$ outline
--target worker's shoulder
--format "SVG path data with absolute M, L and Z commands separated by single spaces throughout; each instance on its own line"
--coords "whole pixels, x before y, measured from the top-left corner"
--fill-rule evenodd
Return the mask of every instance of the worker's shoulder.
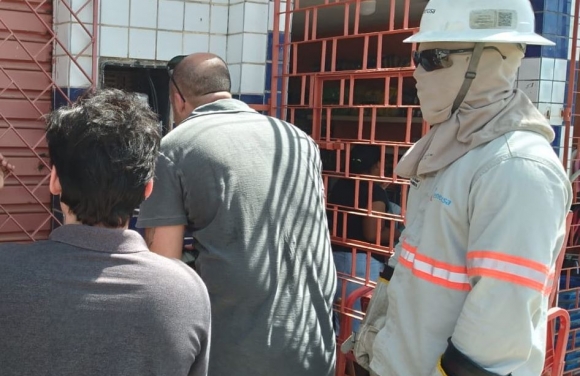
M 495 171 L 523 181 L 527 179 L 539 179 L 547 177 L 558 180 L 565 184 L 569 183 L 568 178 L 561 162 L 549 141 L 541 134 L 529 131 L 512 131 L 492 141 L 473 150 L 468 156 L 475 181 L 490 171 Z
M 465 156 L 472 166 L 478 166 L 483 170 L 488 170 L 507 161 L 514 161 L 523 159 L 531 161 L 530 165 L 543 165 L 563 172 L 562 165 L 551 144 L 544 136 L 538 133 L 529 131 L 512 131 L 472 150 Z

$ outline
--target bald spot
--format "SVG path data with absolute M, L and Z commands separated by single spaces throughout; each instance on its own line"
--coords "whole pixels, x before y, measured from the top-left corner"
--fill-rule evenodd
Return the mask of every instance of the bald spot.
M 187 56 L 179 63 L 174 72 L 174 78 L 186 99 L 191 100 L 212 93 L 225 92 L 229 93 L 231 89 L 231 84 L 230 75 L 225 61 L 217 55 L 209 53 L 196 53 Z

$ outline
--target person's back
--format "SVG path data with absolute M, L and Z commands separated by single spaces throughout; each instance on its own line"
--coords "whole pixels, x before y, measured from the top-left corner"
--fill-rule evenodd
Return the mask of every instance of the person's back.
M 210 312 L 207 305 L 199 304 L 207 300 L 207 293 L 199 277 L 185 264 L 150 253 L 139 233 L 129 230 L 116 230 L 79 225 L 66 225 L 55 230 L 51 235 L 51 240 L 27 245 L 5 244 L 0 247 L 0 375 L 56 375 L 60 376 L 95 375 L 206 375 L 204 364 L 208 356 Z
M 70 106 L 57 109 L 48 117 L 46 137 L 52 166 L 49 184 L 50 193 L 59 197 L 65 223 L 52 232 L 49 240 L 26 245 L 7 244 L 0 246 L 0 375 L 51 375 L 60 376 L 135 375 L 206 376 L 211 338 L 209 298 L 205 286 L 193 270 L 177 260 L 169 260 L 150 252 L 143 238 L 136 232 L 128 229 L 129 221 L 135 208 L 151 193 L 160 140 L 155 114 L 135 96 L 118 90 L 103 90 L 86 96 Z
M 163 139 L 162 146 L 165 162 L 172 165 L 177 176 L 170 184 L 182 186 L 187 221 L 193 232 L 199 254 L 195 267 L 207 286 L 212 303 L 212 319 L 213 325 L 211 375 L 334 375 L 335 341 L 331 320 L 332 300 L 336 283 L 326 219 L 318 148 L 310 138 L 292 125 L 259 114 L 237 100 L 225 99 L 198 108 L 191 117 Z M 149 215 L 166 216 L 167 203 L 162 207 L 155 205 L 155 194 L 142 206 L 139 223 L 145 227 L 160 223 L 149 219 Z M 173 180 L 165 176 L 159 176 L 159 182 Z

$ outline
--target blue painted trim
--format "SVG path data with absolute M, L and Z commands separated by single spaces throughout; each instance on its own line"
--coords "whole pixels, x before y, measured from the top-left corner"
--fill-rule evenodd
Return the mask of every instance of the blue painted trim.
M 240 100 L 245 103 L 250 105 L 251 104 L 264 104 L 264 95 L 244 94 L 240 94 Z

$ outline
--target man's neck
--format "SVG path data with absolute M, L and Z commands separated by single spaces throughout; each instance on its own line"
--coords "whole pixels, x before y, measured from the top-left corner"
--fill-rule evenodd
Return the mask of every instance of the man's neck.
M 195 107 L 194 108 L 196 109 L 204 105 L 205 105 L 224 99 L 232 99 L 232 97 L 231 93 L 227 92 L 217 92 L 215 93 L 210 93 L 196 98 L 195 103 L 194 102 Z
M 64 225 L 83 225 L 83 223 L 79 221 L 75 215 L 69 211 L 68 212 L 68 213 L 63 211 L 64 215 Z M 93 227 L 106 228 L 124 230 L 128 230 L 128 222 L 126 225 L 114 228 L 108 227 L 101 224 L 97 224 Z

